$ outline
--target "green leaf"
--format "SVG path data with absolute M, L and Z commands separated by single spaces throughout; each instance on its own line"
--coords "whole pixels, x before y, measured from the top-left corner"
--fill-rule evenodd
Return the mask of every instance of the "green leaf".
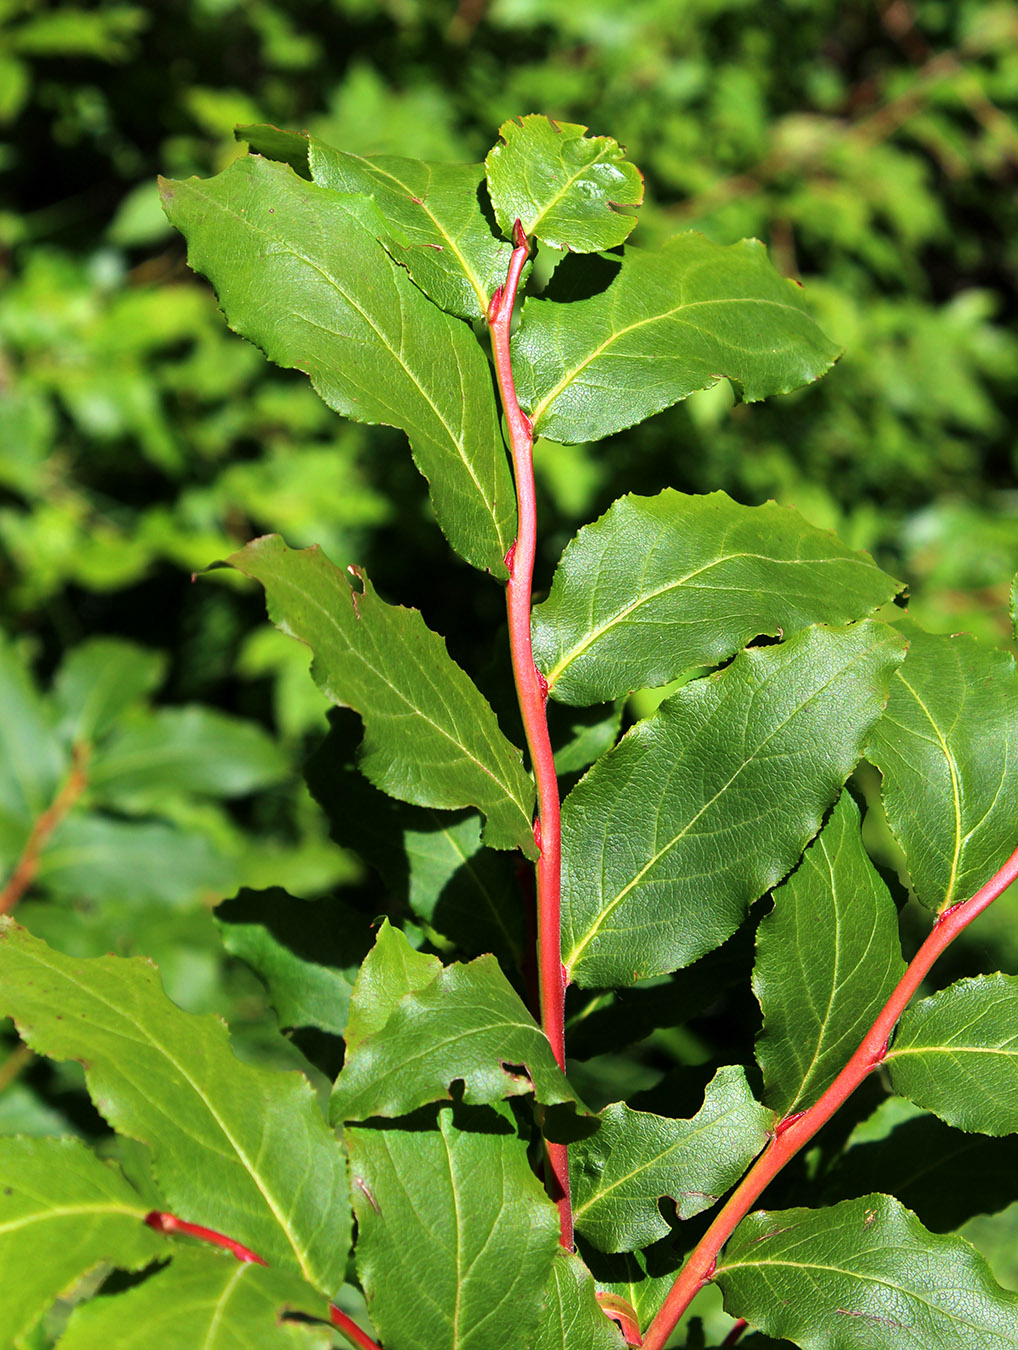
M 898 1343 L 928 1350 L 999 1350 L 1018 1345 L 1018 1295 L 1000 1288 L 982 1257 L 964 1239 L 931 1234 L 892 1196 L 870 1195 L 823 1210 L 797 1209 L 753 1214 L 740 1224 L 719 1262 L 715 1277 L 724 1292 L 726 1310 L 775 1337 L 786 1337 L 805 1350 L 882 1350 Z
M 476 806 L 489 818 L 484 841 L 493 847 L 521 847 L 528 857 L 536 857 L 531 821 L 533 787 L 517 751 L 500 732 L 494 714 L 474 684 L 450 658 L 442 639 L 427 628 L 419 612 L 383 603 L 359 569 L 349 569 L 361 586 L 355 588 L 317 547 L 294 551 L 277 536 L 264 536 L 230 557 L 226 563 L 260 582 L 266 589 L 270 617 L 279 628 L 307 644 L 313 652 L 312 677 L 332 703 L 358 710 L 366 725 L 359 768 L 375 785 L 391 795 L 414 804 L 449 809 Z
M 81 1140 L 6 1138 L 0 1141 L 0 1259 L 4 1273 L 4 1293 L 0 1303 L 0 1345 L 13 1346 L 62 1293 L 92 1269 L 108 1264 L 123 1270 L 135 1270 L 167 1254 L 167 1243 L 143 1224 L 148 1207 L 114 1167 L 99 1161 Z
M 542 115 L 530 115 L 504 123 L 499 130 L 500 141 L 485 159 L 488 185 L 498 224 L 506 236 L 511 238 L 515 221 L 519 218 L 525 234 L 557 248 L 585 254 L 621 245 L 636 224 L 636 216 L 619 214 L 618 206 L 637 206 L 643 201 L 643 179 L 638 169 L 624 159 L 625 150 L 609 137 L 586 137 L 587 126 L 556 121 Z
M 218 1018 L 188 1016 L 163 994 L 155 968 L 144 960 L 109 957 L 87 960 L 65 957 L 5 919 L 0 926 L 0 1011 L 14 1019 L 25 1042 L 42 1055 L 84 1062 L 89 1090 L 99 1111 L 114 1129 L 146 1144 L 152 1152 L 155 1174 L 169 1206 L 181 1219 L 217 1229 L 251 1248 L 271 1264 L 298 1271 L 317 1288 L 329 1294 L 342 1284 L 349 1237 L 348 1191 L 342 1151 L 325 1122 L 308 1081 L 300 1074 L 275 1072 L 241 1063 L 232 1053 L 225 1025 Z
M 561 1072 L 545 1036 L 507 980 L 494 957 L 487 954 L 467 964 L 457 964 L 441 969 L 429 983 L 405 994 L 375 1033 L 360 1037 L 349 1051 L 334 1088 L 330 1114 L 334 1122 L 406 1115 L 428 1103 L 452 1099 L 451 1085 L 459 1079 L 463 1084 L 462 1101 L 471 1106 L 532 1093 L 542 1104 L 579 1103 Z M 366 992 L 357 986 L 358 1005 Z
M 490 370 L 482 350 L 467 325 L 436 308 L 378 243 L 390 230 L 374 203 L 359 194 L 339 194 L 300 179 L 288 166 L 247 155 L 213 179 L 163 183 L 164 204 L 170 221 L 188 237 L 190 264 L 212 282 L 231 327 L 261 347 L 279 365 L 305 370 L 326 404 L 353 420 L 397 426 L 407 432 L 416 464 L 429 481 L 435 512 L 451 545 L 475 566 L 506 577 L 504 557 L 515 535 L 515 500 L 497 417 Z
M 905 853 L 912 886 L 920 902 L 939 911 L 972 895 L 1009 856 L 1018 838 L 1018 803 L 1012 788 L 1018 754 L 1018 683 L 1013 656 L 987 648 L 968 635 L 932 636 L 908 620 L 899 626 L 910 642 L 909 657 L 892 684 L 886 715 L 876 726 L 867 754 L 883 774 L 883 801 L 891 829 Z
M 382 1031 L 402 999 L 410 994 L 424 989 L 438 977 L 442 969 L 441 961 L 435 956 L 417 952 L 411 947 L 404 934 L 384 919 L 374 945 L 363 962 L 354 987 L 346 1032 L 347 1053 L 352 1054 L 362 1042 Z
M 764 1027 L 757 1044 L 757 1059 L 764 1077 L 764 1100 L 782 1118 L 812 1105 L 843 1068 L 905 971 L 898 935 L 898 914 L 892 899 L 865 852 L 861 839 L 859 810 L 846 790 L 819 836 L 810 844 L 797 871 L 774 894 L 774 908 L 758 927 L 753 987 L 763 1011 Z
M 292 897 L 278 887 L 262 892 L 246 890 L 215 908 L 214 919 L 226 950 L 247 963 L 264 980 L 282 1028 L 317 1027 L 335 1035 L 343 1035 L 357 970 L 371 943 L 368 921 L 343 903 L 325 900 L 310 902 Z
M 906 1011 L 885 1061 L 894 1091 L 960 1129 L 996 1136 L 1018 1133 L 1018 978 L 998 973 L 959 981 Z
M 437 1130 L 351 1128 L 348 1132 L 352 1189 L 358 1228 L 357 1264 L 372 1320 L 382 1343 L 393 1350 L 481 1350 L 531 1344 L 559 1240 L 558 1215 L 530 1168 L 526 1147 L 501 1115 L 485 1130 L 472 1115 L 457 1117 L 448 1108 L 439 1112 Z
M 99 637 L 80 644 L 65 656 L 54 681 L 53 692 L 60 730 L 68 742 L 94 742 L 106 733 L 133 705 L 155 689 L 161 681 L 165 660 L 161 653 L 119 639 Z
M 832 365 L 839 352 L 812 320 L 797 284 L 781 277 L 770 265 L 763 245 L 753 239 L 722 247 L 695 233 L 676 235 L 659 250 L 629 250 L 612 284 L 603 293 L 568 304 L 528 299 L 512 348 L 518 398 L 533 420 L 536 434 L 568 444 L 596 440 L 630 426 L 725 377 L 740 385 L 746 402 L 789 391 L 816 379 Z
M 131 719 L 117 729 L 91 760 L 88 782 L 96 800 L 126 809 L 140 810 L 154 807 L 168 795 L 193 793 L 219 797 L 242 796 L 286 776 L 288 767 L 285 758 L 270 736 L 258 725 L 200 705 L 178 708 L 165 708 Z
M 610 1253 L 636 1250 L 671 1232 L 660 1210 L 660 1201 L 668 1196 L 675 1201 L 679 1219 L 687 1219 L 712 1206 L 740 1176 L 766 1142 L 775 1117 L 754 1100 L 741 1067 L 721 1067 L 706 1089 L 703 1106 L 693 1119 L 675 1120 L 631 1109 L 622 1102 L 609 1105 L 600 1114 L 600 1129 L 590 1137 L 572 1145 L 574 1219 L 579 1233 L 601 1250 Z
M 717 946 L 740 925 L 749 904 L 782 879 L 796 861 L 852 769 L 885 702 L 888 682 L 903 653 L 904 641 L 888 626 L 868 621 L 842 629 L 810 628 L 777 647 L 749 649 L 716 674 L 687 684 L 621 740 L 570 793 L 563 806 L 563 960 L 572 979 L 583 986 L 620 986 L 683 967 Z
M 281 1320 L 284 1311 L 325 1318 L 327 1311 L 324 1300 L 290 1272 L 239 1261 L 213 1249 L 191 1249 L 181 1246 L 170 1265 L 126 1292 L 98 1297 L 76 1309 L 59 1343 L 62 1350 L 146 1350 L 150 1347 L 200 1347 L 209 1350 L 329 1350 L 334 1340 L 327 1326 Z
M 305 133 L 281 133 L 273 127 L 240 127 L 236 133 L 257 152 L 286 160 L 321 186 L 342 193 L 359 193 L 373 197 L 382 217 L 392 228 L 381 238 L 394 260 L 403 265 L 423 292 L 444 310 L 470 320 L 486 318 L 494 291 L 505 279 L 512 247 L 495 235 L 483 209 L 481 194 L 486 172 L 482 164 L 434 164 L 397 156 L 360 156 L 340 151 Z
M 740 506 L 721 491 L 697 498 L 667 489 L 655 497 L 624 496 L 567 546 L 554 577 L 549 598 L 534 611 L 534 656 L 553 697 L 570 704 L 600 703 L 640 688 L 661 686 L 694 668 L 719 664 L 757 635 L 787 636 L 812 623 L 841 624 L 865 615 L 892 598 L 900 585 L 878 569 L 867 555 L 849 550 L 830 532 L 813 528 L 796 513 L 771 502 L 759 507 Z
M 594 1282 L 590 1272 L 575 1253 L 560 1249 L 555 1255 L 533 1350 L 620 1350 L 622 1342 L 615 1323 L 606 1316 L 597 1301 Z

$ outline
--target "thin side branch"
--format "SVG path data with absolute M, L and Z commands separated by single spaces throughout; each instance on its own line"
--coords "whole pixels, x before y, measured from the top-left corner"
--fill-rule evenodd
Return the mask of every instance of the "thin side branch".
M 496 375 L 507 426 L 517 493 L 518 535 L 506 559 L 510 574 L 507 590 L 507 611 L 513 674 L 537 791 L 535 838 L 539 851 L 536 872 L 538 967 L 541 1024 L 561 1068 L 565 1068 L 564 1014 L 566 978 L 561 959 L 561 838 L 559 794 L 546 713 L 547 685 L 533 661 L 531 630 L 532 579 L 536 552 L 536 497 L 533 466 L 533 427 L 517 400 L 510 358 L 510 333 L 514 303 L 530 246 L 517 220 L 507 278 L 493 298 L 488 317 Z M 546 1142 L 554 1198 L 559 1208 L 562 1245 L 570 1250 L 574 1241 L 566 1146 Z
M 1011 884 L 1018 880 L 1018 848 L 992 878 L 969 899 L 938 914 L 932 930 L 850 1060 L 813 1106 L 777 1124 L 768 1144 L 692 1252 L 644 1338 L 645 1350 L 663 1350 L 676 1324 L 698 1291 L 714 1277 L 719 1253 L 741 1220 L 748 1214 L 768 1184 L 811 1139 L 886 1056 L 894 1027 L 930 969 L 956 937 Z
M 0 893 L 0 914 L 10 913 L 34 880 L 37 873 L 42 852 L 51 833 L 73 807 L 87 785 L 87 769 L 90 747 L 85 743 L 74 745 L 71 769 L 50 806 L 37 817 L 21 855 L 11 875 Z
M 345 1313 L 334 1304 L 330 1304 L 329 1309 L 332 1323 L 346 1338 L 350 1343 L 362 1350 L 381 1350 L 377 1342 L 372 1339 Z

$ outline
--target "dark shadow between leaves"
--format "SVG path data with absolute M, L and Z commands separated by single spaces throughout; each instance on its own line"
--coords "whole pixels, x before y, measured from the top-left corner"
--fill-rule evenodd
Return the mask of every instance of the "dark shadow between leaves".
M 825 1178 L 822 1191 L 824 1204 L 877 1192 L 895 1194 L 933 1232 L 950 1233 L 976 1215 L 997 1213 L 1018 1199 L 1018 1136 L 998 1138 L 966 1133 L 948 1126 L 932 1115 L 925 1114 L 904 1121 L 895 1126 L 884 1139 L 857 1144 L 842 1155 Z

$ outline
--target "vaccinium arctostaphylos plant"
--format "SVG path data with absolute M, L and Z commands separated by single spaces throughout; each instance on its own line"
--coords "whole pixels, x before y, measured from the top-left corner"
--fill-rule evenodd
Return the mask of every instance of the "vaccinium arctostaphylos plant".
M 1012 658 L 966 637 L 933 637 L 908 620 L 895 579 L 789 509 L 675 492 L 623 496 L 565 547 L 544 600 L 531 602 L 538 543 L 533 441 L 590 445 L 726 378 L 751 402 L 818 379 L 837 358 L 796 284 L 779 276 L 755 240 L 722 246 L 689 232 L 649 249 L 627 247 L 644 185 L 614 140 L 535 115 L 507 123 L 483 166 L 349 155 L 302 134 L 242 127 L 250 151 L 213 179 L 164 183 L 164 204 L 232 326 L 282 366 L 300 368 L 339 414 L 404 430 L 448 545 L 506 595 L 509 661 L 528 755 L 503 734 L 491 702 L 416 611 L 383 600 L 360 564 L 264 536 L 225 561 L 264 587 L 272 621 L 308 646 L 321 693 L 364 722 L 353 775 L 338 723 L 306 770 L 314 792 L 385 879 L 400 925 L 274 893 L 241 895 L 218 910 L 224 941 L 265 978 L 282 1023 L 344 1038 L 326 1113 L 307 1076 L 241 1064 L 221 1023 L 175 1010 L 147 962 L 62 956 L 7 920 L 0 945 L 0 1007 L 38 1053 L 83 1061 L 95 1105 L 121 1138 L 114 1167 L 73 1139 L 5 1141 L 0 1221 L 8 1282 L 0 1322 L 17 1345 L 56 1295 L 97 1264 L 139 1273 L 78 1306 L 60 1346 L 352 1344 L 389 1350 L 585 1350 L 703 1344 L 701 1327 L 678 1321 L 702 1286 L 715 1281 L 735 1322 L 726 1344 L 996 1349 L 1018 1344 L 1018 1302 L 954 1228 L 1008 1201 L 997 1137 L 1018 1133 L 1018 980 L 998 973 L 962 979 L 912 1004 L 939 954 L 1018 875 L 1018 687 Z M 741 977 L 763 1012 L 754 1063 L 719 1065 L 686 1115 L 680 1074 L 649 1111 L 616 1101 L 593 1113 L 565 1075 L 567 1044 L 619 1056 L 715 1007 Z M 895 901 L 862 843 L 860 798 L 876 825 L 884 819 L 912 896 L 930 912 L 929 935 L 906 964 Z M 619 735 L 629 693 L 666 685 L 665 700 Z M 979 1184 L 940 1206 L 959 1152 Z M 519 303 L 539 247 L 546 289 Z M 754 1209 L 771 1181 L 788 1208 Z M 480 670 L 496 634 L 475 631 Z M 853 1093 L 883 1081 L 886 1102 Z

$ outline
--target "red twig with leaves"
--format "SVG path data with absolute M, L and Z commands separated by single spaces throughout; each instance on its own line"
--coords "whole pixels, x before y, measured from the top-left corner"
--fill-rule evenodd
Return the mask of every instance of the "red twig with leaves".
M 959 934 L 1010 885 L 1018 879 L 1018 849 L 992 878 L 969 899 L 938 914 L 933 928 L 848 1063 L 813 1106 L 778 1123 L 768 1144 L 690 1255 L 644 1338 L 645 1350 L 664 1350 L 672 1331 L 697 1292 L 714 1277 L 720 1250 L 773 1178 L 809 1142 L 871 1072 L 885 1060 L 895 1026 L 932 966 Z
M 536 870 L 539 987 L 541 1024 L 561 1068 L 565 1069 L 564 1014 L 566 980 L 561 958 L 561 839 L 559 794 L 546 713 L 547 687 L 533 660 L 531 633 L 531 598 L 537 534 L 532 425 L 517 400 L 510 358 L 510 338 L 513 309 L 521 277 L 529 252 L 529 243 L 517 219 L 514 230 L 514 247 L 505 282 L 493 296 L 488 317 L 496 375 L 507 425 L 517 493 L 518 534 L 505 560 L 510 574 L 507 589 L 507 611 L 513 673 L 537 790 L 535 838 L 539 851 Z M 559 1208 L 562 1246 L 572 1248 L 573 1230 L 566 1146 L 547 1142 L 547 1153 L 553 1180 L 553 1196 Z

